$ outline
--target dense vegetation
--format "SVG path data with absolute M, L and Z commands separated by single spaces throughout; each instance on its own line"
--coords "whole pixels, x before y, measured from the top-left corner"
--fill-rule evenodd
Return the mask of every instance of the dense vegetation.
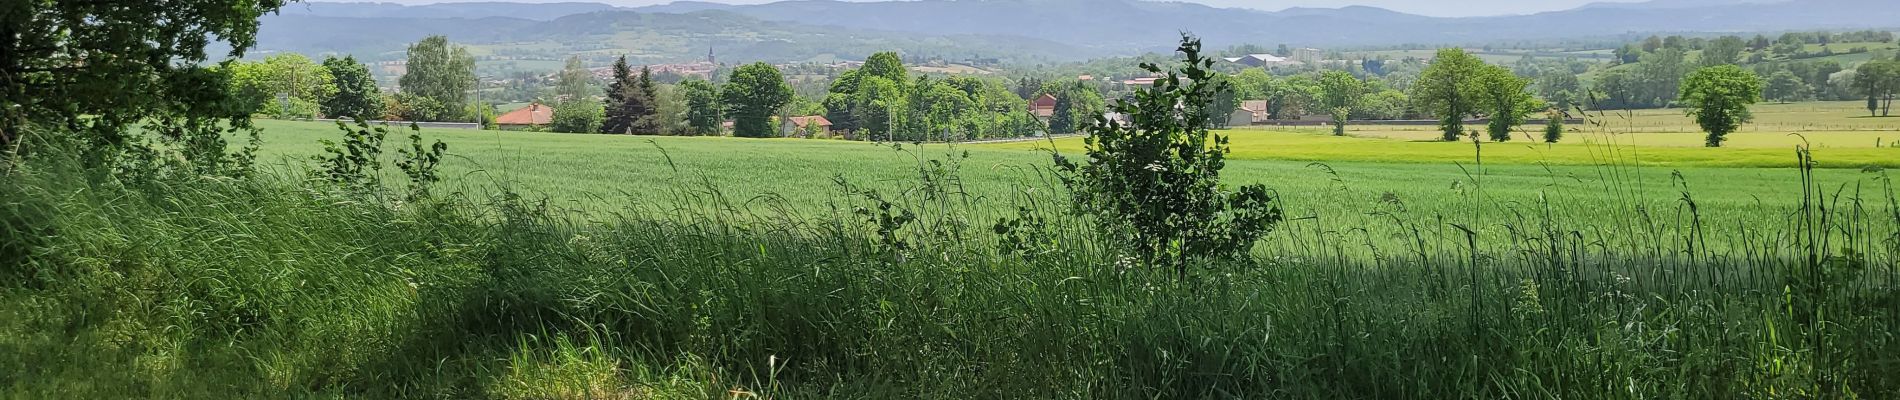
M 990 180 L 987 193 L 965 175 L 998 174 L 1004 167 L 964 169 L 974 152 L 840 144 L 910 156 L 901 166 L 839 170 L 823 190 L 805 182 L 769 182 L 831 193 L 804 199 L 752 194 L 709 178 L 716 167 L 761 180 L 803 165 L 748 159 L 738 149 L 768 149 L 784 160 L 855 164 L 848 150 L 800 154 L 784 150 L 814 141 L 671 138 L 665 143 L 712 143 L 679 160 L 656 139 L 644 165 L 607 165 L 596 137 L 556 137 L 579 148 L 529 158 L 517 148 L 470 149 L 574 177 L 636 167 L 656 172 L 618 185 L 659 187 L 617 198 L 549 199 L 510 186 L 509 170 L 453 169 L 452 145 L 418 129 L 337 122 L 316 150 L 292 162 L 258 162 L 257 102 L 229 80 L 231 69 L 171 65 L 174 58 L 199 60 L 209 32 L 242 52 L 254 17 L 278 5 L 231 0 L 152 10 L 190 18 L 163 18 L 54 1 L 76 19 L 0 19 L 6 31 L 61 34 L 0 37 L 5 48 L 56 47 L 0 69 L 33 80 L 0 79 L 0 144 L 11 144 L 0 160 L 0 393 L 6 397 L 301 398 L 1493 398 L 1889 398 L 1899 396 L 1900 196 L 1883 170 L 1825 171 L 1804 144 L 1776 190 L 1728 188 L 1713 202 L 1685 172 L 1669 173 L 1662 198 L 1630 147 L 1580 144 L 1595 160 L 1576 167 L 1519 166 L 1516 180 L 1493 174 L 1491 145 L 1475 141 L 1448 190 L 1427 201 L 1350 187 L 1330 165 L 1247 183 L 1228 173 L 1228 156 L 1248 150 L 1206 123 L 1230 86 L 1192 39 L 1183 37 L 1178 67 L 1143 66 L 1163 79 L 1111 105 L 1128 123 L 1100 117 L 1081 125 L 1083 159 L 1015 165 L 1014 173 L 1041 179 Z M 924 102 L 926 132 L 956 118 L 970 81 L 890 79 L 904 67 L 881 61 L 858 70 L 860 88 L 836 92 L 893 103 L 877 86 Z M 717 92 L 746 132 L 756 132 L 791 94 L 773 65 L 744 66 Z M 621 122 L 637 131 L 647 108 L 626 101 L 662 93 L 624 66 L 617 76 Z M 456 77 L 468 64 L 448 42 L 430 40 L 422 52 Z M 453 106 L 463 93 L 421 81 L 408 95 Z M 1747 71 L 1723 65 L 1688 86 L 1717 86 Z M 144 31 L 187 32 L 185 49 L 137 38 Z M 114 50 L 157 56 L 72 60 L 60 54 Z M 91 82 L 41 72 L 69 68 Z M 1694 102 L 1708 104 L 1710 91 L 1688 90 Z M 252 142 L 235 150 L 226 140 L 246 134 Z M 682 84 L 705 98 L 714 88 Z

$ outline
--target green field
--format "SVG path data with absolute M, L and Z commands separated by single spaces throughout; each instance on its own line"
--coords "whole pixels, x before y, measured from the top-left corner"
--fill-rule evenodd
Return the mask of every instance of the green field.
M 1597 165 L 1607 164 L 1636 165 L 1675 168 L 1700 167 L 1759 167 L 1782 168 L 1793 166 L 1792 148 L 1805 144 L 1811 147 L 1824 168 L 1900 168 L 1900 118 L 1867 117 L 1859 102 L 1811 102 L 1805 103 L 1759 105 L 1753 108 L 1757 120 L 1729 136 L 1722 149 L 1703 148 L 1705 136 L 1681 110 L 1608 111 L 1589 115 L 1585 124 L 1570 126 L 1564 140 L 1557 144 L 1541 143 L 1541 126 L 1521 126 L 1512 142 L 1484 144 L 1483 155 L 1486 162 L 1502 164 Z M 1430 163 L 1473 162 L 1478 152 L 1470 142 L 1443 143 L 1435 125 L 1349 125 L 1347 138 L 1332 137 L 1327 127 L 1248 127 L 1224 131 L 1234 139 L 1234 158 L 1309 161 L 1421 162 Z M 982 147 L 1023 149 L 1051 147 L 1045 142 L 1023 142 Z M 1067 151 L 1080 150 L 1079 138 L 1054 142 L 1054 147 Z
M 1363 137 L 1332 138 L 1319 132 L 1231 131 L 1235 151 L 1225 176 L 1232 184 L 1263 183 L 1281 193 L 1289 213 L 1333 224 L 1387 229 L 1376 210 L 1411 218 L 1483 219 L 1541 207 L 1544 202 L 1589 216 L 1622 213 L 1637 205 L 1663 210 L 1679 206 L 1685 182 L 1712 226 L 1725 227 L 1779 220 L 1799 197 L 1794 142 L 1780 136 L 1759 134 L 1782 145 L 1715 149 L 1697 147 L 1514 143 L 1482 145 L 1482 166 L 1473 144 Z M 1025 195 L 1047 202 L 1060 190 L 1047 173 L 1052 161 L 1045 141 L 968 145 L 893 146 L 851 141 L 698 137 L 645 137 L 485 131 L 425 130 L 423 134 L 449 142 L 452 158 L 444 164 L 451 186 L 483 196 L 502 186 L 579 209 L 611 208 L 630 203 L 660 206 L 679 204 L 680 193 L 718 192 L 741 208 L 790 210 L 805 215 L 820 213 L 845 196 L 836 181 L 896 192 L 918 181 L 920 164 L 928 160 L 960 160 L 959 188 L 975 198 L 967 208 L 986 219 L 1004 215 Z M 1821 184 L 1876 187 L 1885 175 L 1879 166 L 1900 167 L 1900 148 L 1817 147 L 1813 152 L 1823 167 L 1816 175 Z M 296 171 L 322 149 L 317 140 L 337 135 L 333 125 L 265 120 L 265 163 Z M 1079 157 L 1079 139 L 1055 142 L 1069 157 Z M 1689 134 L 1635 134 L 1637 138 L 1679 136 Z M 1751 132 L 1735 142 L 1755 140 Z M 1470 207 L 1476 201 L 1497 206 Z
M 451 144 L 436 197 L 407 200 L 393 192 L 361 193 L 299 178 L 334 125 L 263 120 L 265 173 L 253 178 L 122 180 L 65 169 L 53 158 L 26 164 L 0 183 L 0 258 L 0 361 L 0 397 L 313 398 L 933 398 L 1491 398 L 1890 397 L 1900 392 L 1890 364 L 1898 353 L 1900 211 L 1883 172 L 1850 168 L 1817 170 L 1810 181 L 1797 168 L 1547 165 L 1391 155 L 1383 162 L 1310 163 L 1273 158 L 1295 138 L 1343 145 L 1377 140 L 1455 153 L 1434 143 L 1267 132 L 1238 137 L 1249 150 L 1226 168 L 1227 184 L 1262 182 L 1277 190 L 1288 217 L 1243 260 L 1211 261 L 1184 277 L 1134 265 L 1069 208 L 1044 174 L 1050 155 L 1011 144 L 907 147 L 824 140 L 651 137 L 436 130 L 422 132 Z M 1032 215 L 1021 242 L 1003 241 L 991 223 Z M 917 218 L 881 232 L 892 212 Z M 932 161 L 957 161 L 947 173 Z

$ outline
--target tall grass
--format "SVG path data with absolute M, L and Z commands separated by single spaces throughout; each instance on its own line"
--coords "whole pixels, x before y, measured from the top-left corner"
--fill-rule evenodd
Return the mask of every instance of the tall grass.
M 1462 190 L 1471 212 L 1418 215 L 1396 198 L 1371 211 L 1390 224 L 1346 226 L 1298 211 L 1247 260 L 1186 276 L 1137 268 L 1047 193 L 1053 182 L 1028 182 L 1007 199 L 982 199 L 960 188 L 958 155 L 916 149 L 916 179 L 875 189 L 841 177 L 818 216 L 773 198 L 738 198 L 690 172 L 675 172 L 671 201 L 579 210 L 505 190 L 437 190 L 441 193 L 501 193 L 485 199 L 451 194 L 407 204 L 336 190 L 296 172 L 280 171 L 247 180 L 193 179 L 125 182 L 92 174 L 45 151 L 19 164 L 0 188 L 0 397 L 680 398 L 1900 398 L 1900 296 L 1900 205 L 1886 177 L 1869 186 L 1822 186 L 1809 179 L 1771 190 L 1799 190 L 1803 202 L 1782 208 L 1783 223 L 1714 228 L 1703 224 L 1692 181 L 1676 180 L 1681 197 L 1666 203 L 1630 198 L 1611 215 L 1575 215 L 1561 190 L 1527 201 L 1485 196 L 1484 166 L 1474 161 Z M 1607 166 L 1600 191 L 1630 191 L 1636 170 Z M 971 202 L 1004 202 L 1017 212 L 999 221 L 973 210 Z

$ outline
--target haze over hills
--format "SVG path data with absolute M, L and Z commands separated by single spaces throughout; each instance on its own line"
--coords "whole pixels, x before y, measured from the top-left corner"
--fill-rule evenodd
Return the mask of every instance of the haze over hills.
M 1374 7 L 1296 8 L 1273 12 L 1213 7 L 1192 3 L 1127 0 L 940 0 L 852 2 L 832 0 L 794 0 L 752 5 L 683 1 L 647 7 L 620 8 L 598 3 L 453 3 L 413 6 L 384 3 L 302 3 L 263 20 L 259 50 L 368 53 L 400 51 L 403 45 L 435 32 L 465 43 L 539 42 L 550 50 L 620 50 L 657 61 L 701 58 L 707 46 L 719 46 L 733 60 L 792 61 L 827 55 L 850 59 L 878 45 L 912 54 L 950 58 L 994 58 L 1010 61 L 1052 61 L 1169 50 L 1180 31 L 1191 31 L 1216 48 L 1237 44 L 1332 46 L 1482 43 L 1492 41 L 1592 37 L 1657 32 L 1750 32 L 1807 29 L 1883 28 L 1900 25 L 1900 9 L 1889 0 L 1658 0 L 1642 3 L 1597 3 L 1571 10 L 1512 16 L 1447 18 L 1412 15 Z M 610 24 L 614 29 L 575 28 L 577 23 Z M 701 23 L 668 23 L 684 14 Z

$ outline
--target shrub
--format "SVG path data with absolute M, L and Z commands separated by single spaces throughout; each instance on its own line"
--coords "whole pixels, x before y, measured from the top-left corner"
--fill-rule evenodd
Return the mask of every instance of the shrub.
M 1226 83 L 1215 78 L 1211 60 L 1201 55 L 1200 40 L 1184 35 L 1178 51 L 1186 55 L 1180 69 L 1167 71 L 1154 88 L 1138 90 L 1133 97 L 1109 107 L 1115 112 L 1129 117 L 1130 124 L 1099 118 L 1083 129 L 1091 135 L 1085 140 L 1088 159 L 1085 164 L 1077 164 L 1057 155 L 1056 162 L 1063 181 L 1075 196 L 1073 205 L 1078 212 L 1095 216 L 1107 236 L 1151 266 L 1173 268 L 1177 276 L 1185 276 L 1188 264 L 1209 259 L 1241 257 L 1249 251 L 1255 240 L 1267 233 L 1282 217 L 1274 196 L 1262 185 L 1247 185 L 1232 193 L 1220 185 L 1220 174 L 1229 145 L 1225 136 L 1210 134 L 1205 111 Z M 1157 65 L 1143 63 L 1142 68 L 1158 75 L 1164 72 Z
M 600 104 L 588 101 L 568 101 L 555 106 L 555 110 L 550 123 L 549 129 L 555 132 L 570 133 L 592 133 L 600 131 L 603 118 L 603 109 Z
M 1560 141 L 1563 135 L 1564 127 L 1564 113 L 1556 109 L 1552 109 L 1547 112 L 1547 122 L 1545 127 L 1543 139 L 1547 143 L 1556 143 Z

